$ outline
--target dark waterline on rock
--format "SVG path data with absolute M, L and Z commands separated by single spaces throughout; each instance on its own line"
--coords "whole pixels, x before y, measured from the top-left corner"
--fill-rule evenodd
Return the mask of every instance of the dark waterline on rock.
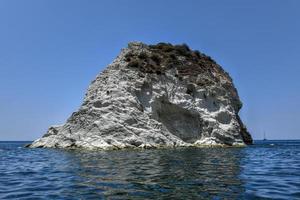
M 0 142 L 0 199 L 97 199 L 101 198 L 124 199 L 165 199 L 169 198 L 190 199 L 215 198 L 242 199 L 252 199 L 258 197 L 276 199 L 300 199 L 300 141 L 256 141 L 255 145 L 244 148 L 187 148 L 155 150 L 90 151 L 47 149 L 28 149 L 23 147 L 27 142 Z

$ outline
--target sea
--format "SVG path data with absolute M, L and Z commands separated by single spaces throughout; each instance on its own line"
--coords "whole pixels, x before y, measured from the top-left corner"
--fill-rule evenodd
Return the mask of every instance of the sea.
M 266 141 L 255 141 L 255 144 L 244 148 L 184 148 L 164 149 L 126 150 L 96 151 L 51 149 L 34 149 L 24 148 L 24 145 L 31 142 L 0 142 L 0 199 L 87 199 L 216 199 L 300 199 L 300 140 L 295 140 L 270 140 Z

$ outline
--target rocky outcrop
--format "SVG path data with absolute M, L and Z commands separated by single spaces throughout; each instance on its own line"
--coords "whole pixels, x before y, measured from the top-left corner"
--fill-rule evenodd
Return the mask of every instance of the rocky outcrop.
M 52 126 L 43 137 L 33 142 L 30 147 L 84 148 L 93 149 L 104 149 L 165 147 L 184 146 L 223 145 L 229 146 L 251 144 L 252 140 L 250 135 L 238 115 L 242 105 L 237 92 L 230 77 L 214 60 L 198 51 L 191 51 L 187 45 L 174 45 L 163 43 L 155 45 L 148 45 L 138 42 L 128 43 L 128 48 L 123 49 L 120 54 L 90 85 L 82 105 L 77 112 L 73 113 L 64 125 Z

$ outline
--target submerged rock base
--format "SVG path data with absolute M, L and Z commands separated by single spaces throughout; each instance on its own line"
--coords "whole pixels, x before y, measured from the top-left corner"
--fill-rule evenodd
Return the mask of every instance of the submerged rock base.
M 41 138 L 33 142 L 29 147 L 85 148 L 90 149 L 150 148 L 157 147 L 200 146 L 242 146 L 252 143 L 252 138 L 238 115 L 242 105 L 239 99 L 237 91 L 230 77 L 214 60 L 198 51 L 191 51 L 187 45 L 174 45 L 163 43 L 155 45 L 147 45 L 140 42 L 129 43 L 128 48 L 123 49 L 118 57 L 103 72 L 99 74 L 89 87 L 82 106 L 63 125 L 50 127 L 47 133 Z

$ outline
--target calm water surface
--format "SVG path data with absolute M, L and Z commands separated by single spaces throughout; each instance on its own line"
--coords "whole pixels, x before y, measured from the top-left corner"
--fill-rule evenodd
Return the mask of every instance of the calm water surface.
M 300 199 L 300 141 L 256 141 L 255 145 L 245 148 L 189 148 L 162 150 L 132 150 L 91 152 L 87 151 L 71 151 L 52 149 L 31 149 L 23 148 L 24 142 L 0 142 L 0 199 L 269 199 Z

